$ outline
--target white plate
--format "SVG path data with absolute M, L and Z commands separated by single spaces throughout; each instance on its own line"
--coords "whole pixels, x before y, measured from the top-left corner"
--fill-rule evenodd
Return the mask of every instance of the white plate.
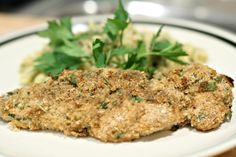
M 160 132 L 150 136 L 142 138 L 133 142 L 128 142 L 116 144 L 112 143 L 103 143 L 97 140 L 90 138 L 79 138 L 67 137 L 60 133 L 40 131 L 41 132 L 17 131 L 11 131 L 6 123 L 0 121 L 0 155 L 10 157 L 17 157 L 21 156 L 28 157 L 49 157 L 53 156 L 60 157 L 67 156 L 72 157 L 76 156 L 89 157 L 108 157 L 112 156 L 119 157 L 125 156 L 134 157 L 149 156 L 147 157 L 168 156 L 177 156 L 181 157 L 188 156 L 204 156 L 213 155 L 227 150 L 236 145 L 236 105 L 234 101 L 233 109 L 234 113 L 231 122 L 224 123 L 219 129 L 205 133 L 200 132 L 187 128 L 182 128 L 175 132 Z M 164 29 L 169 31 L 173 37 L 182 42 L 190 43 L 195 46 L 200 47 L 206 50 L 209 56 L 209 61 L 207 64 L 216 69 L 217 71 L 228 75 L 236 80 L 235 66 L 236 58 L 236 36 L 229 32 L 210 26 L 193 22 L 171 19 L 155 19 L 144 17 L 134 17 L 133 20 L 136 21 L 136 25 L 141 29 L 157 29 L 158 24 L 163 23 L 168 25 Z M 19 78 L 18 71 L 19 65 L 24 57 L 40 49 L 47 41 L 36 36 L 34 32 L 46 26 L 43 25 L 8 35 L 0 38 L 0 94 L 19 87 Z M 74 19 L 75 24 L 73 29 L 82 30 L 86 29 L 86 23 L 92 19 L 98 22 L 103 21 L 105 16 L 95 16 L 91 17 L 82 17 Z

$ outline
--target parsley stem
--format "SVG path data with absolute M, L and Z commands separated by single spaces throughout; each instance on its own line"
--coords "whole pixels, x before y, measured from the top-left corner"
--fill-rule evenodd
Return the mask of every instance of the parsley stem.
M 109 50 L 107 54 L 106 63 L 108 65 L 109 65 L 111 58 L 111 50 Z
M 155 52 L 148 52 L 150 53 L 145 53 L 138 55 L 138 58 L 141 58 L 147 56 L 163 56 L 159 53 Z
M 160 35 L 164 26 L 165 25 L 161 25 L 158 31 L 153 37 L 151 41 L 150 50 L 153 50 L 155 43 L 155 42 Z
M 175 43 L 174 45 L 170 45 L 170 46 L 160 51 L 160 53 L 164 53 L 169 51 L 175 47 L 176 45 Z
M 122 48 L 123 44 L 123 31 L 122 29 L 120 36 L 120 45 Z

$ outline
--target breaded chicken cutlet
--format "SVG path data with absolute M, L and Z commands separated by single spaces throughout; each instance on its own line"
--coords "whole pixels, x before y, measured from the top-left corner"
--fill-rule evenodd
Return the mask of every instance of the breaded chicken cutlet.
M 18 128 L 33 130 L 51 130 L 63 132 L 64 134 L 78 137 L 81 136 L 91 136 L 106 142 L 120 142 L 133 140 L 163 130 L 168 130 L 174 127 L 189 125 L 198 130 L 205 131 L 217 128 L 226 120 L 230 117 L 233 97 L 232 91 L 233 85 L 233 80 L 224 75 L 218 74 L 215 70 L 203 65 L 195 64 L 175 69 L 157 76 L 156 78 L 148 79 L 147 75 L 143 72 L 131 70 L 107 69 L 101 69 L 80 71 L 64 71 L 62 75 L 56 80 L 52 79 L 44 83 L 37 84 L 10 92 L 0 98 L 0 117 L 14 126 Z

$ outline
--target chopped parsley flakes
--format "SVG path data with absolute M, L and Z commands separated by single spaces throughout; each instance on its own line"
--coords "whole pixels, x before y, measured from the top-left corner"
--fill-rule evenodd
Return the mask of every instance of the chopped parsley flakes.
M 102 102 L 101 101 L 100 106 L 99 108 L 104 110 L 108 108 L 108 103 L 104 102 Z
M 69 83 L 75 87 L 77 87 L 77 80 L 75 75 L 73 74 L 69 75 L 71 76 L 66 77 L 66 79 Z
M 208 82 L 207 89 L 207 91 L 215 91 L 217 88 L 216 82 Z
M 116 139 L 120 139 L 124 137 L 125 135 L 125 133 L 121 132 L 116 133 L 114 136 Z
M 139 103 L 143 101 L 143 99 L 138 96 L 132 96 L 132 101 L 135 102 Z

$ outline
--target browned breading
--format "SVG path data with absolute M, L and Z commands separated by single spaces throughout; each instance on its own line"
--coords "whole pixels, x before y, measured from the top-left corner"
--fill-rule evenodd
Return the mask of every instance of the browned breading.
M 131 70 L 107 69 L 100 69 L 85 71 L 66 71 L 56 80 L 50 80 L 45 83 L 37 84 L 14 91 L 0 98 L 0 117 L 4 120 L 19 128 L 34 130 L 53 130 L 62 132 L 67 135 L 78 136 L 91 136 L 104 141 L 117 142 L 128 141 L 148 135 L 161 130 L 166 130 L 178 125 L 183 126 L 189 124 L 193 127 L 199 130 L 205 131 L 217 128 L 230 116 L 233 97 L 232 90 L 233 85 L 232 80 L 227 77 L 216 73 L 216 71 L 203 65 L 195 64 L 172 70 L 166 73 L 160 75 L 156 78 L 149 80 L 145 73 Z

